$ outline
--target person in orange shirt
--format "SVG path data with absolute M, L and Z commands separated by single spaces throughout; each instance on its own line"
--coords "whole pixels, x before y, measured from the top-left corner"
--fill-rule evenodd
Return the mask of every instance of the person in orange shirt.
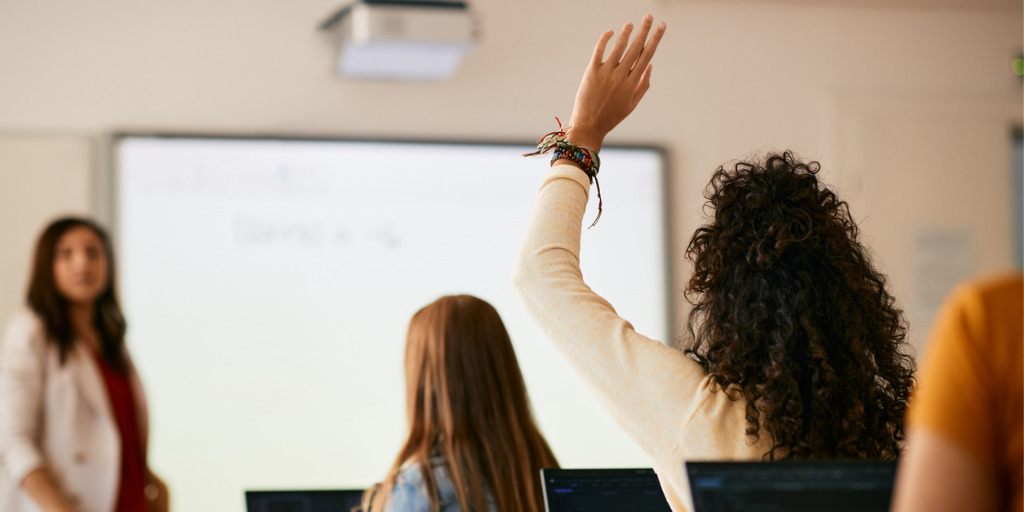
M 947 300 L 934 326 L 918 386 L 910 402 L 906 420 L 908 434 L 906 450 L 900 462 L 892 508 L 893 512 L 935 511 L 1021 511 L 1024 506 L 1024 435 L 1024 312 L 1024 275 L 1016 275 L 963 284 Z

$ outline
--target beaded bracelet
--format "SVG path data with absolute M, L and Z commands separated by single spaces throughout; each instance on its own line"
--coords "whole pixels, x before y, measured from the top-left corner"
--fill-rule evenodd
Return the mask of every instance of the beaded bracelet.
M 569 141 L 567 132 L 562 126 L 560 120 L 556 117 L 559 127 L 558 131 L 548 133 L 539 141 L 535 152 L 525 154 L 522 156 L 533 156 L 552 152 L 552 163 L 560 159 L 569 160 L 577 164 L 580 168 L 596 186 L 599 203 L 597 216 L 588 229 L 594 226 L 600 218 L 603 207 L 599 184 L 597 178 L 600 162 L 597 152 L 587 147 L 574 145 Z

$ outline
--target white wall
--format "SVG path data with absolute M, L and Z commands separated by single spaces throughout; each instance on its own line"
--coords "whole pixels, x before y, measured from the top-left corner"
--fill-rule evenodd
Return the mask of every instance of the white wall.
M 1022 47 L 1021 3 L 1013 0 L 977 2 L 785 1 L 746 2 L 679 0 L 480 0 L 472 2 L 481 19 L 484 37 L 453 80 L 436 83 L 389 83 L 346 81 L 331 76 L 331 45 L 314 27 L 342 1 L 192 0 L 156 4 L 126 0 L 29 2 L 0 0 L 0 255 L 0 317 L 6 317 L 21 299 L 30 240 L 48 215 L 89 205 L 101 214 L 109 210 L 103 197 L 89 191 L 93 171 L 101 185 L 107 170 L 94 164 L 88 148 L 114 131 L 137 131 L 519 141 L 535 139 L 554 127 L 552 116 L 568 117 L 580 75 L 599 32 L 651 11 L 670 28 L 654 62 L 653 87 L 635 114 L 615 131 L 609 143 L 659 144 L 670 151 L 678 289 L 689 275 L 681 253 L 701 217 L 701 193 L 711 172 L 723 162 L 768 148 L 789 149 L 820 161 L 851 207 L 911 320 L 913 341 L 923 343 L 935 298 L 957 277 L 1000 270 L 1012 266 L 1009 131 L 1021 122 L 1021 81 L 1009 69 Z

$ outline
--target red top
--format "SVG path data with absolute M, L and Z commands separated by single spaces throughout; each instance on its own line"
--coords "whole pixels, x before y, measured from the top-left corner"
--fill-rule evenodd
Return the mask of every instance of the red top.
M 145 462 L 142 449 L 135 402 L 127 375 L 119 375 L 94 351 L 94 356 L 101 371 L 110 400 L 121 440 L 121 475 L 115 512 L 132 512 L 143 511 L 147 509 L 144 491 L 145 483 Z

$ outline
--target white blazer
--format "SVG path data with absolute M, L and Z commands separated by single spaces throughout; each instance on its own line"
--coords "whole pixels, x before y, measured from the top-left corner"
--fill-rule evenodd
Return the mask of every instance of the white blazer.
M 115 507 L 120 480 L 121 460 L 121 442 L 108 393 L 101 372 L 85 344 L 76 342 L 61 366 L 57 344 L 47 341 L 43 323 L 35 313 L 26 308 L 17 313 L 8 323 L 0 348 L 0 460 L 4 469 L 0 472 L 0 512 L 39 512 L 39 508 L 19 487 L 26 474 L 40 467 L 47 468 L 59 491 L 74 510 L 84 512 L 111 512 Z M 135 399 L 143 452 L 146 446 L 148 429 L 147 412 L 143 391 L 136 372 L 129 361 L 129 378 Z

